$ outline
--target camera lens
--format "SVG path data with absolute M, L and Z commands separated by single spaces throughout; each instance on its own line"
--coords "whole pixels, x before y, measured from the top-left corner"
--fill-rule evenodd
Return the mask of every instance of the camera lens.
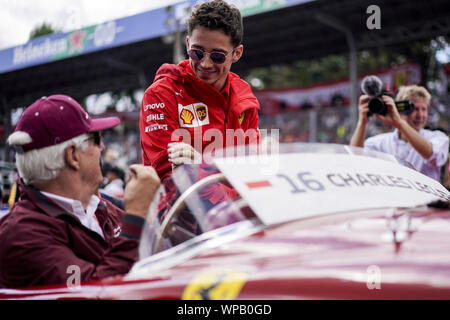
M 376 114 L 385 115 L 387 112 L 387 108 L 381 99 L 382 98 L 377 97 L 370 100 L 368 105 L 370 113 L 372 114 Z

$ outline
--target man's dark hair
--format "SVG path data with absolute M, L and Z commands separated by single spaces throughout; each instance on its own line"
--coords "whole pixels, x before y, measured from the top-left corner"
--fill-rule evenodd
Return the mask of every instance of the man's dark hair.
M 108 172 L 115 174 L 117 177 L 123 181 L 125 177 L 125 173 L 121 168 L 117 167 L 113 167 L 109 169 Z
M 195 7 L 194 8 L 187 23 L 188 34 L 191 35 L 195 28 L 200 26 L 212 30 L 222 30 L 227 35 L 231 37 L 232 46 L 236 47 L 241 44 L 243 35 L 243 23 L 241 13 L 236 7 L 229 4 L 222 0 L 212 0 L 214 1 L 209 1 Z

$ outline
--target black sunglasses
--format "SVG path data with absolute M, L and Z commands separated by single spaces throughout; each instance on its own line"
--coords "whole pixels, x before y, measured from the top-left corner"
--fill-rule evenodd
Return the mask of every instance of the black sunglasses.
M 191 49 L 187 51 L 190 58 L 196 61 L 200 61 L 204 58 L 206 54 L 209 54 L 211 60 L 216 64 L 221 64 L 225 62 L 226 58 L 229 53 L 226 54 L 221 52 L 214 51 L 209 53 L 204 51 L 200 49 Z
M 91 136 L 84 141 L 87 141 L 92 139 L 94 143 L 95 144 L 99 146 L 100 146 L 102 140 L 101 139 L 101 135 L 99 131 L 94 131 L 96 132 L 91 132 L 92 136 Z

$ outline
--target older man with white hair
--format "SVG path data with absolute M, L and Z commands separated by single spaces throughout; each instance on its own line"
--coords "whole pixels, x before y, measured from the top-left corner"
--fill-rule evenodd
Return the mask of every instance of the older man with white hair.
M 0 287 L 14 288 L 41 285 L 68 283 L 77 276 L 79 281 L 98 279 L 128 272 L 137 257 L 138 243 L 149 205 L 161 181 L 153 168 L 136 165 L 130 167 L 130 178 L 124 194 L 126 213 L 108 201 L 99 197 L 98 189 L 103 179 L 100 166 L 101 153 L 105 148 L 99 131 L 117 126 L 121 120 L 114 117 L 93 120 L 74 99 L 65 95 L 52 95 L 38 100 L 26 109 L 19 121 L 14 132 L 8 137 L 8 143 L 16 149 L 16 163 L 21 180 L 19 184 L 21 195 L 9 214 L 0 221 Z

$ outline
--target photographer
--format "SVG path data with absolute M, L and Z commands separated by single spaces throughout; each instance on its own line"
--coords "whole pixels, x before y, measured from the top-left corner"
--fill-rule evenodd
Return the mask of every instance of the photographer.
M 363 90 L 366 94 L 362 95 L 359 99 L 359 117 L 357 126 L 351 140 L 350 145 L 355 146 L 362 147 L 391 154 L 410 163 L 420 172 L 440 182 L 440 170 L 448 158 L 449 140 L 448 136 L 441 132 L 428 130 L 424 128 L 428 120 L 428 114 L 431 97 L 428 91 L 423 87 L 414 85 L 400 87 L 396 100 L 408 100 L 413 103 L 413 107 L 408 114 L 400 114 L 392 97 L 386 94 L 386 90 L 382 90 L 381 99 L 386 110 L 377 114 L 369 110 L 369 103 L 373 98 L 373 92 L 369 92 L 362 84 Z M 371 137 L 364 141 L 366 132 L 366 127 L 369 120 L 372 115 L 384 123 L 392 126 L 396 129 L 391 132 L 381 134 Z

